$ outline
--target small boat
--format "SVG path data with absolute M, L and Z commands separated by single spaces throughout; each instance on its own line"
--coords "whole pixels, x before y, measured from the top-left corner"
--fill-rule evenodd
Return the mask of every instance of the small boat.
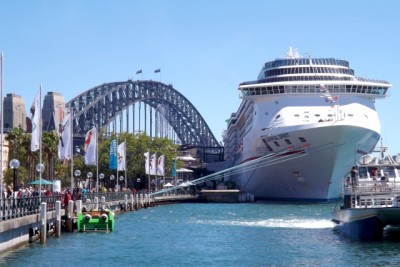
M 114 231 L 114 212 L 109 208 L 104 208 L 97 210 L 92 210 L 88 211 L 83 207 L 82 212 L 78 213 L 77 222 L 77 228 L 78 232 L 95 231 L 104 231 L 109 232 Z
M 383 234 L 385 227 L 392 226 L 400 226 L 400 186 L 398 183 L 400 180 L 400 164 L 390 156 L 385 155 L 387 148 L 380 150 L 381 158 L 374 158 L 368 155 L 360 159 L 358 167 L 358 180 L 352 184 L 350 176 L 345 179 L 343 194 L 343 205 L 337 205 L 332 212 L 332 221 L 336 224 L 334 228 L 349 238 L 361 240 L 379 240 L 383 238 Z

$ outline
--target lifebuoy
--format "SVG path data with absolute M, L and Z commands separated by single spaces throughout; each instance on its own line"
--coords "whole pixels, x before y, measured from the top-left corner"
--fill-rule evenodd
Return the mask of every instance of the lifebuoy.
M 90 214 L 86 214 L 85 216 L 85 220 L 89 221 L 91 219 L 91 215 Z
M 107 214 L 102 214 L 101 217 L 102 220 L 106 221 L 108 218 Z

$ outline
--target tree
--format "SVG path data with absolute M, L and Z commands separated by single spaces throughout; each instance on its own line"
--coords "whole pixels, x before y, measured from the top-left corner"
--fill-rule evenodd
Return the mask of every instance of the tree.
M 43 132 L 42 139 L 42 146 L 46 161 L 45 168 L 46 166 L 46 173 L 47 175 L 45 176 L 47 180 L 54 180 L 55 161 L 55 157 L 58 153 L 58 141 L 59 139 L 55 131 L 51 131 L 47 132 Z

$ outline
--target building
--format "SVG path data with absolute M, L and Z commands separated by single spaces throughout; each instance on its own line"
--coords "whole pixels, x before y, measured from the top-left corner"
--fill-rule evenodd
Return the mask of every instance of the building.
M 11 129 L 19 127 L 26 132 L 27 127 L 26 118 L 26 114 L 25 103 L 20 95 L 9 93 L 4 99 L 4 122 L 3 126 L 4 128 L 4 132 L 8 132 L 12 130 Z
M 54 92 L 49 92 L 45 95 L 42 107 L 43 131 L 58 130 L 59 125 L 66 114 L 64 97 L 60 93 Z

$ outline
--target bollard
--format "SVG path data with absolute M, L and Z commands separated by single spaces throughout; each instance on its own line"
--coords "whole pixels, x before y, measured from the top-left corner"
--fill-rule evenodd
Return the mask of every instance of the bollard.
M 47 203 L 43 202 L 42 202 L 40 206 L 40 240 L 41 244 L 45 244 L 46 243 L 47 231 Z
M 139 195 L 138 192 L 135 196 L 135 200 L 136 198 L 135 203 L 135 209 L 138 210 L 139 208 Z
M 73 232 L 73 215 L 74 201 L 70 200 L 68 203 L 68 207 L 66 217 L 67 217 L 66 221 L 66 224 L 67 232 Z
M 130 196 L 131 207 L 131 211 L 135 210 L 134 209 L 134 197 L 132 193 Z
M 143 194 L 140 194 L 140 203 L 139 208 L 142 208 L 143 206 Z
M 125 193 L 124 197 L 125 211 L 124 209 L 125 213 L 128 209 L 128 197 Z
M 104 206 L 106 201 L 105 196 L 102 196 L 101 199 L 101 208 L 102 210 L 106 208 Z
M 98 197 L 95 197 L 94 200 L 94 210 L 97 210 L 95 211 L 99 210 L 99 201 Z
M 61 235 L 61 201 L 56 201 L 56 211 L 55 209 L 56 215 L 56 220 L 55 231 L 55 235 L 56 237 L 60 237 Z
M 76 211 L 77 213 L 81 213 L 82 211 L 82 200 L 77 200 L 76 203 Z
M 86 205 L 87 211 L 91 211 L 92 209 L 92 204 L 90 199 L 86 199 Z

